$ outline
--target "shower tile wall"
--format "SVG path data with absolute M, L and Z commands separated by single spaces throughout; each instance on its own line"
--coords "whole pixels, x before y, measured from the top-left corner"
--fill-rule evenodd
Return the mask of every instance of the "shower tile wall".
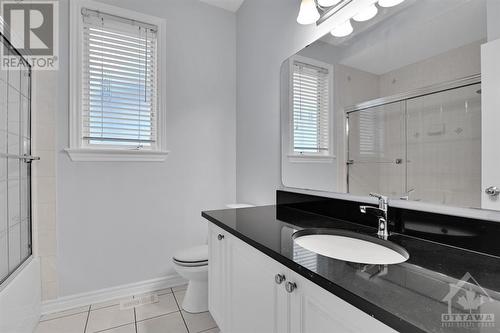
M 385 96 L 389 96 L 409 91 L 434 84 L 453 80 L 480 73 L 481 71 L 481 53 L 480 46 L 485 41 L 477 41 L 417 63 L 409 65 L 399 69 L 380 75 L 379 88 L 380 97 Z
M 58 75 L 57 71 L 34 71 L 33 78 L 33 118 L 32 122 L 33 132 L 33 154 L 40 157 L 40 161 L 33 162 L 33 223 L 34 253 L 40 257 L 42 288 L 42 301 L 58 298 L 58 280 L 56 268 L 57 264 L 56 213 L 56 194 L 55 189 L 56 179 L 55 162 L 56 158 L 55 145 L 55 118 L 58 107 L 57 86 Z

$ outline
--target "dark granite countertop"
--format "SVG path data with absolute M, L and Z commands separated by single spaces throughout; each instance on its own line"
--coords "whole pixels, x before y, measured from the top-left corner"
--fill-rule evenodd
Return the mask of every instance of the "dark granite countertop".
M 401 234 L 391 234 L 389 240 L 405 248 L 410 254 L 409 261 L 394 265 L 366 265 L 347 262 L 319 255 L 302 248 L 294 243 L 291 236 L 297 230 L 312 228 L 332 228 L 348 230 L 375 236 L 376 228 L 315 214 L 284 206 L 263 206 L 263 207 L 223 210 L 203 212 L 202 216 L 223 229 L 296 272 L 400 332 L 479 332 L 483 333 L 500 332 L 500 258 Z M 454 314 L 468 315 L 472 314 L 482 321 L 452 322 L 442 321 L 442 316 L 447 319 L 450 312 Z M 449 305 L 446 296 L 452 296 Z M 465 277 L 467 283 L 460 282 Z M 468 320 L 472 317 L 460 317 Z

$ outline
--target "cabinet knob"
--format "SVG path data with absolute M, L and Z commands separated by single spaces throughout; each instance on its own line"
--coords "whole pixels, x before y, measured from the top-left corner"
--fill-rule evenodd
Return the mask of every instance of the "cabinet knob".
M 296 288 L 297 290 L 297 286 L 295 282 L 288 282 L 285 284 L 285 288 L 288 293 L 292 293 Z
M 500 189 L 498 187 L 494 186 L 489 186 L 485 191 L 486 194 L 493 198 L 498 197 L 500 193 Z
M 281 274 L 276 274 L 275 277 L 275 281 L 277 285 L 278 283 L 278 285 L 283 283 L 286 279 L 285 275 Z
M 224 235 L 220 234 L 218 236 L 218 240 L 220 241 L 224 239 Z

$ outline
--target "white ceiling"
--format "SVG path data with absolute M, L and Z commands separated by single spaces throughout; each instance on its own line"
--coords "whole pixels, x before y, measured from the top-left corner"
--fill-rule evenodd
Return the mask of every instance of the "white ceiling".
M 236 12 L 240 7 L 244 1 L 245 0 L 199 0 L 202 2 L 233 12 Z
M 332 45 L 340 52 L 340 63 L 352 67 L 379 75 L 445 52 L 470 43 L 486 39 L 486 0 L 419 0 L 413 1 L 413 5 L 380 22 L 375 21 L 375 25 L 364 30 L 359 26 L 355 26 L 355 33 L 350 38 L 343 41 L 327 35 L 321 40 Z

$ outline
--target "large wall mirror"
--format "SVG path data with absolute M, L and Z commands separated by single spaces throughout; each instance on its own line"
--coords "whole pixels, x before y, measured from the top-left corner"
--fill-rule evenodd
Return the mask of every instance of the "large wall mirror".
M 500 37 L 495 15 L 488 15 L 491 6 L 499 7 L 497 2 L 486 0 L 407 0 L 396 6 L 386 9 L 377 5 L 378 15 L 362 23 L 352 20 L 353 32 L 345 36 L 326 35 L 286 60 L 281 69 L 282 180 L 285 187 L 347 193 L 363 197 L 374 191 L 396 199 L 459 207 L 500 209 L 496 186 L 500 187 L 500 138 L 492 122 L 500 120 L 494 105 L 500 105 L 499 75 L 500 47 L 496 38 Z

